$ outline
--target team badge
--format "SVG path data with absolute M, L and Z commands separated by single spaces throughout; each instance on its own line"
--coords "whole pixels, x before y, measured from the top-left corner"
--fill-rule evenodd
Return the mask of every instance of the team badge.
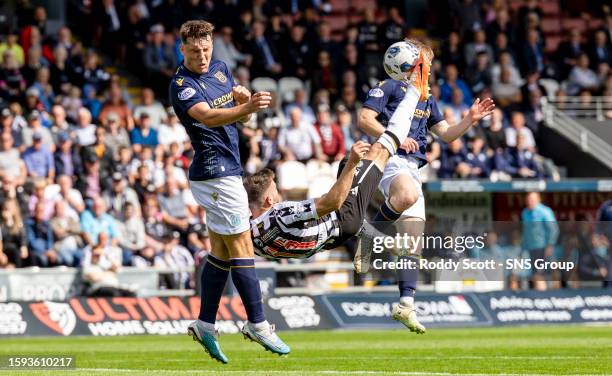
M 217 201 L 219 196 L 218 192 L 213 192 L 212 195 L 213 200 Z
M 221 71 L 217 71 L 214 75 L 221 83 L 226 83 L 227 81 L 227 77 Z
M 240 216 L 235 214 L 231 214 L 230 217 L 230 224 L 233 226 L 237 226 L 241 224 L 241 220 Z
M 184 81 L 184 77 L 180 77 L 176 79 L 176 83 L 178 86 L 182 86 Z

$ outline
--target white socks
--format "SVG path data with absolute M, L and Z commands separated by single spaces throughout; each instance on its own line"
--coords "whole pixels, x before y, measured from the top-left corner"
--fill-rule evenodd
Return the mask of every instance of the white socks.
M 399 104 L 389 121 L 385 133 L 382 134 L 377 141 L 388 150 L 391 155 L 395 155 L 399 147 L 407 137 L 411 127 L 412 121 L 420 96 L 420 94 L 414 86 L 408 85 L 405 96 Z
M 269 330 L 270 326 L 270 325 L 267 321 L 267 320 L 262 321 L 264 322 L 256 323 L 250 323 L 251 326 L 258 332 L 266 331 Z
M 405 306 L 413 306 L 414 304 L 414 297 L 410 296 L 405 296 L 400 298 L 400 305 Z
M 215 333 L 215 325 L 214 323 L 210 323 L 200 320 L 201 327 L 206 331 L 208 332 Z

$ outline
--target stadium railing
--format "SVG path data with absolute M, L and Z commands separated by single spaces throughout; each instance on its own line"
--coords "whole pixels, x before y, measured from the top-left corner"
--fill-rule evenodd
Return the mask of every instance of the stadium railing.
M 599 119 L 600 114 L 605 114 L 605 109 L 609 107 L 608 111 L 612 111 L 612 102 L 607 104 L 606 100 L 612 100 L 612 97 L 601 97 L 590 101 L 577 103 L 575 98 L 558 99 L 553 101 L 542 98 L 542 104 L 546 126 L 555 130 L 577 146 L 583 151 L 596 159 L 606 166 L 612 169 L 612 140 L 605 141 L 607 137 L 600 134 L 596 134 L 597 129 L 592 127 L 587 127 L 576 118 L 592 116 L 592 119 Z M 606 134 L 612 131 L 612 129 L 602 129 Z

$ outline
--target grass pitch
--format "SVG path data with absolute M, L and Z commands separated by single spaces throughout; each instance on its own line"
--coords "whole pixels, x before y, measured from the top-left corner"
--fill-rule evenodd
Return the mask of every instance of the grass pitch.
M 292 347 L 292 354 L 283 358 L 265 351 L 257 344 L 244 340 L 241 335 L 225 335 L 219 340 L 231 363 L 222 365 L 211 360 L 197 343 L 187 336 L 70 337 L 63 338 L 24 338 L 4 339 L 0 340 L 0 355 L 18 355 L 48 354 L 76 356 L 76 369 L 69 371 L 0 371 L 0 374 L 101 375 L 111 374 L 126 375 L 285 375 L 291 376 L 330 375 L 446 375 L 465 374 L 474 375 L 497 374 L 523 375 L 528 374 L 612 374 L 612 327 L 564 326 L 533 326 L 529 327 L 457 329 L 430 329 L 427 334 L 418 336 L 405 330 L 285 332 L 279 334 Z

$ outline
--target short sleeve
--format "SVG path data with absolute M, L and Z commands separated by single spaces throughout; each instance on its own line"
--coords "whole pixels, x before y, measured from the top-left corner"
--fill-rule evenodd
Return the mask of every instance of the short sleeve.
M 364 103 L 363 102 L 363 106 L 368 108 L 378 113 L 382 113 L 386 106 L 392 94 L 393 88 L 389 81 L 386 80 L 381 82 L 375 87 L 370 90 Z
M 189 109 L 196 104 L 202 102 L 207 102 L 206 98 L 198 87 L 190 80 L 188 80 L 183 77 L 174 77 L 170 86 L 170 94 L 172 105 L 176 112 L 181 112 L 186 114 Z
M 428 119 L 427 120 L 427 126 L 429 129 L 440 122 L 444 120 L 444 118 L 440 110 L 436 100 L 432 97 L 430 98 L 431 104 L 430 115 Z

